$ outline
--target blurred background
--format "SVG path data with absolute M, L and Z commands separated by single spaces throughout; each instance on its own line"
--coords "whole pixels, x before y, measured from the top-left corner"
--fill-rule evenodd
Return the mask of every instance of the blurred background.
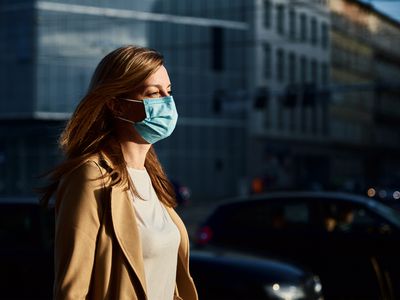
M 0 129 L 0 195 L 32 195 L 32 188 L 39 183 L 34 177 L 54 166 L 61 159 L 56 140 L 69 116 L 85 93 L 94 68 L 105 54 L 121 45 L 134 44 L 155 48 L 164 54 L 172 82 L 180 116 L 176 131 L 170 138 L 156 145 L 161 160 L 171 179 L 190 188 L 192 201 L 203 202 L 234 195 L 281 189 L 346 190 L 366 194 L 369 187 L 390 188 L 400 180 L 400 131 L 400 36 L 399 5 L 398 1 L 234 0 L 226 1 L 154 0 L 138 1 L 60 0 L 54 1 L 0 0 L 0 83 L 1 92 Z
M 192 235 L 198 223 L 215 204 L 230 197 L 294 190 L 331 191 L 345 191 L 396 204 L 400 201 L 400 2 L 395 0 L 191 0 L 0 0 L 0 196 L 4 199 L 34 198 L 33 188 L 41 183 L 37 176 L 53 167 L 63 157 L 57 146 L 58 136 L 80 99 L 84 96 L 94 69 L 104 55 L 122 45 L 132 44 L 154 48 L 164 54 L 179 115 L 177 128 L 171 137 L 155 145 L 159 158 L 176 188 L 183 216 Z

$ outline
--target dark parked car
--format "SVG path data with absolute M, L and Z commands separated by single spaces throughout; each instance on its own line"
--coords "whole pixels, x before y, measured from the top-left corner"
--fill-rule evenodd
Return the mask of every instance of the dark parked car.
M 27 197 L 0 198 L 0 287 L 1 299 L 13 300 L 22 299 L 51 299 L 52 295 L 53 261 L 53 247 L 52 242 L 53 216 L 52 212 L 42 208 L 38 203 L 36 198 Z
M 204 300 L 276 300 L 280 299 L 291 300 L 322 300 L 321 284 L 318 277 L 293 265 L 269 259 L 263 259 L 230 253 L 192 251 L 190 262 L 191 273 L 196 284 L 199 295 L 199 299 Z
M 247 253 L 289 260 L 304 265 L 320 277 L 326 299 L 400 299 L 400 214 L 395 210 L 372 199 L 349 194 L 328 192 L 281 192 L 241 199 L 219 206 L 198 230 L 197 246 L 213 245 Z

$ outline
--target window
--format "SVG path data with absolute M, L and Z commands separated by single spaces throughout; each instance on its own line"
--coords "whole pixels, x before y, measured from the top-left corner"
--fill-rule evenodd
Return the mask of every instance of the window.
M 292 8 L 289 13 L 289 35 L 290 39 L 295 40 L 296 38 L 296 13 Z
M 308 28 L 307 23 L 307 17 L 303 12 L 300 17 L 300 39 L 302 42 L 306 42 L 307 40 L 307 32 Z
M 289 79 L 289 83 L 294 84 L 296 80 L 296 74 L 297 72 L 296 59 L 295 55 L 292 51 L 289 55 L 289 68 L 288 73 Z
M 252 203 L 248 205 L 241 205 L 229 210 L 225 209 L 226 215 L 226 218 L 220 223 L 237 228 L 240 223 L 240 229 L 252 230 L 263 233 L 266 230 L 293 230 L 298 231 L 310 227 L 311 224 L 309 206 L 305 203 L 280 203 L 274 201 L 266 204 L 262 203 Z M 220 215 L 218 217 L 220 220 L 224 217 Z
M 269 44 L 265 44 L 264 47 L 264 64 L 263 68 L 264 78 L 266 79 L 270 79 L 272 74 L 271 75 L 272 71 L 271 65 L 272 59 L 271 47 Z
M 16 42 L 15 47 L 16 45 L 16 50 L 15 54 L 18 60 L 22 62 L 29 61 L 31 58 L 32 52 L 31 54 L 29 40 L 27 37 L 29 34 L 29 27 L 28 22 L 17 22 L 15 28 L 15 36 L 14 38 Z
M 299 231 L 308 227 L 311 225 L 310 217 L 309 208 L 306 203 L 273 203 L 273 202 L 258 208 L 262 213 L 264 226 L 267 227 L 264 229 L 281 230 L 292 230 Z
M 287 204 L 284 206 L 285 216 L 289 223 L 302 223 L 304 224 L 309 222 L 309 210 L 308 206 L 304 203 L 299 203 L 297 204 Z
M 222 90 L 217 90 L 213 92 L 215 93 L 214 94 L 212 99 L 213 101 L 212 105 L 212 109 L 215 114 L 220 114 L 222 111 L 222 107 L 224 96 L 224 91 Z
M 213 27 L 211 28 L 212 50 L 212 69 L 215 71 L 222 71 L 224 67 L 223 66 L 224 51 L 223 50 L 223 39 L 224 37 L 223 32 L 223 28 L 219 27 Z
M 318 80 L 318 75 L 317 62 L 314 58 L 311 63 L 311 79 L 312 83 L 317 84 Z
M 380 234 L 387 234 L 391 232 L 391 227 L 387 221 L 373 214 L 367 208 L 349 203 L 329 203 L 331 204 L 326 204 L 323 210 L 323 220 L 326 231 L 330 232 L 353 233 Z
M 259 87 L 257 90 L 256 95 L 254 101 L 254 108 L 260 110 L 266 108 L 267 105 L 269 101 L 270 93 L 269 89 L 266 87 Z
M 283 4 L 279 4 L 276 6 L 277 14 L 277 28 L 276 26 L 277 33 L 283 35 L 285 30 L 285 8 Z
M 321 66 L 321 80 L 323 85 L 327 85 L 329 81 L 329 76 L 328 72 L 329 72 L 327 63 L 322 63 Z
M 307 60 L 305 56 L 302 56 L 300 59 L 300 67 L 301 81 L 303 84 L 307 82 L 308 80 L 308 64 Z
M 328 47 L 329 42 L 329 38 L 328 25 L 326 23 L 322 23 L 321 26 L 321 44 L 322 48 L 327 49 Z
M 318 36 L 317 27 L 317 21 L 315 17 L 313 17 L 311 21 L 311 44 L 313 45 L 317 45 L 317 38 L 318 40 L 317 34 Z
M 282 49 L 278 49 L 277 52 L 277 56 L 276 63 L 277 61 L 276 68 L 277 80 L 281 82 L 285 81 L 284 80 L 284 64 L 285 66 L 284 57 L 284 53 Z
M 272 17 L 271 19 L 272 13 L 272 9 L 271 0 L 264 0 L 263 3 L 263 23 L 265 28 L 269 28 L 271 27 L 271 23 Z

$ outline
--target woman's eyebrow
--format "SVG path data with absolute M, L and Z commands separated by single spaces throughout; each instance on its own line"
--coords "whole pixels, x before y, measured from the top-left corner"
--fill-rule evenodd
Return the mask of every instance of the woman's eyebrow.
M 150 85 L 145 85 L 144 88 L 152 87 L 156 87 L 160 89 L 162 89 L 162 85 L 158 84 L 148 84 Z M 170 83 L 167 87 L 167 88 L 171 87 L 171 85 Z

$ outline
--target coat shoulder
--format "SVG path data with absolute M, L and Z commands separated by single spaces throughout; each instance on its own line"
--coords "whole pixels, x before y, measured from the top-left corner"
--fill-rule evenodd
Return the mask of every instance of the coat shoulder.
M 56 198 L 56 212 L 61 202 L 66 200 L 71 203 L 76 202 L 87 202 L 93 198 L 98 198 L 100 191 L 104 189 L 104 171 L 100 166 L 98 160 L 94 159 L 89 159 L 63 176 L 58 187 Z
M 92 181 L 100 183 L 105 171 L 101 166 L 99 159 L 94 156 L 85 161 L 81 164 L 75 168 L 66 173 L 63 178 L 61 182 L 67 182 L 72 180 L 78 182 L 82 182 Z

